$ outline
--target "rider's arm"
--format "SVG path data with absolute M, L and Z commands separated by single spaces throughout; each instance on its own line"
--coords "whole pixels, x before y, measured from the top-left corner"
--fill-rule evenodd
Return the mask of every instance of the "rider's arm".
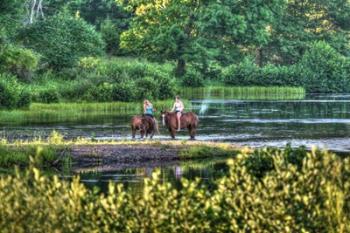
M 146 105 L 144 103 L 143 108 L 143 113 L 147 112 L 146 111 Z
M 171 111 L 172 113 L 174 111 L 176 107 L 175 108 L 176 103 L 175 102 Z

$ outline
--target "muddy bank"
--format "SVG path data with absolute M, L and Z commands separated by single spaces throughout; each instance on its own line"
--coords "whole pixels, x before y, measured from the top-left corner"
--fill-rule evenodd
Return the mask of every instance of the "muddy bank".
M 137 167 L 143 164 L 151 162 L 157 164 L 173 161 L 179 160 L 179 153 L 180 149 L 175 147 L 171 147 L 143 145 L 78 145 L 71 148 L 71 154 L 73 163 L 73 167 L 79 167 L 81 168 L 94 166 L 105 167 L 105 168 L 112 167 L 114 168 L 119 167 Z
M 183 160 L 196 159 L 212 158 L 232 156 L 237 153 L 237 148 L 230 146 L 227 144 L 224 145 L 215 143 L 178 143 L 157 143 L 149 144 L 145 143 L 137 144 L 106 144 L 84 145 L 72 145 L 71 150 L 72 164 L 73 170 L 85 171 L 93 168 L 93 170 L 113 170 L 125 168 L 148 167 L 155 167 L 164 165 L 175 164 Z

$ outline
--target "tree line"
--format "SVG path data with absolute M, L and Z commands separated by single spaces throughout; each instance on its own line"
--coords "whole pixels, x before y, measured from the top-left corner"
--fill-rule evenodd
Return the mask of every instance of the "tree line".
M 198 76 L 221 80 L 227 67 L 234 68 L 227 83 L 234 84 L 240 82 L 234 74 L 247 64 L 251 64 L 262 70 L 265 66 L 289 67 L 304 61 L 306 54 L 314 53 L 318 56 L 314 51 L 320 49 L 325 52 L 312 60 L 327 60 L 327 54 L 331 53 L 335 61 L 349 59 L 350 51 L 349 35 L 350 5 L 349 0 L 268 0 L 252 0 L 248 1 L 234 0 L 72 0 L 68 1 L 58 0 L 16 0 L 0 2 L 0 71 L 12 73 L 26 80 L 32 79 L 33 71 L 52 70 L 56 72 L 76 66 L 82 57 L 121 56 L 143 58 L 159 63 L 174 62 L 174 76 L 186 78 L 188 84 L 201 85 L 202 81 Z M 345 67 L 344 76 L 349 75 L 348 61 L 340 67 Z M 285 71 L 278 71 L 278 76 Z M 242 73 L 250 73 L 247 69 Z M 327 71 L 325 75 L 334 71 Z

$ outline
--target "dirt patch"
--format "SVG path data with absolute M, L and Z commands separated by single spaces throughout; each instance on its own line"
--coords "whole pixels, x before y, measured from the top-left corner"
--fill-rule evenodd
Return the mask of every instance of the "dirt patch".
M 107 166 L 119 164 L 130 164 L 143 164 L 151 161 L 156 163 L 161 162 L 166 162 L 179 160 L 179 148 L 171 147 L 143 145 L 137 146 L 139 145 L 76 145 L 71 148 L 71 153 L 74 167 L 89 167 L 98 165 L 101 166 Z

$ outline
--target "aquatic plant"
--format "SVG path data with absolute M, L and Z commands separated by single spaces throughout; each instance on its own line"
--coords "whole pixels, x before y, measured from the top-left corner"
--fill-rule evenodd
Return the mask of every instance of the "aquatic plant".
M 181 92 L 181 96 L 188 99 L 204 98 L 228 99 L 251 100 L 286 100 L 301 99 L 305 98 L 306 91 L 301 87 L 285 87 L 273 86 L 269 87 L 255 86 L 246 87 L 242 86 L 208 86 L 210 87 L 188 88 L 183 88 Z
M 216 181 L 216 188 L 210 191 L 197 181 L 181 180 L 182 190 L 175 189 L 171 184 L 162 181 L 159 171 L 155 172 L 150 180 L 146 178 L 142 193 L 131 193 L 122 186 L 110 183 L 108 193 L 100 194 L 86 187 L 76 178 L 71 182 L 60 180 L 57 176 L 51 177 L 44 176 L 37 168 L 30 168 L 25 174 L 7 175 L 0 177 L 0 226 L 3 232 L 195 232 L 350 232 L 350 205 L 350 158 L 342 159 L 333 154 L 315 150 L 305 155 L 300 168 L 287 160 L 282 151 L 277 150 L 266 155 L 272 158 L 273 168 L 258 179 L 247 167 L 246 161 L 252 154 L 242 153 L 236 158 L 229 161 L 230 173 Z
M 180 159 L 184 160 L 189 159 L 197 159 L 210 158 L 227 157 L 231 157 L 237 154 L 239 151 L 237 148 L 231 147 L 228 145 L 224 146 L 212 145 L 194 145 L 185 148 L 180 151 L 179 154 Z

